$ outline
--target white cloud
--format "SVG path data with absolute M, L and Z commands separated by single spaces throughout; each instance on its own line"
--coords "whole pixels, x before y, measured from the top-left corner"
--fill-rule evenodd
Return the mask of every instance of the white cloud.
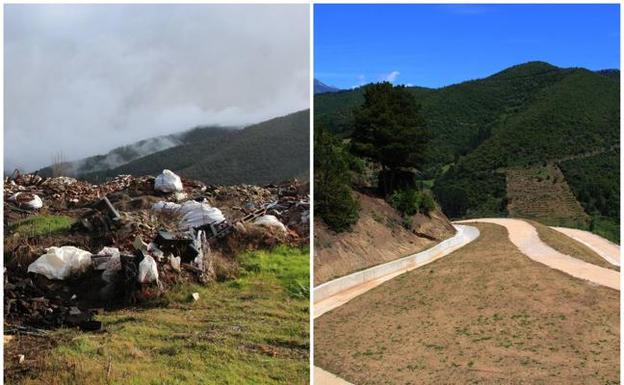
M 398 71 L 393 71 L 388 74 L 384 76 L 384 80 L 393 83 L 397 79 L 400 74 L 400 72 Z
M 54 154 L 62 152 L 67 160 L 103 153 L 117 146 L 150 137 L 182 131 L 197 125 L 241 125 L 260 121 L 309 107 L 309 24 L 308 5 L 233 5 L 211 4 L 179 5 L 29 5 L 5 5 L 4 61 L 5 65 L 5 170 L 15 167 L 30 170 L 49 164 Z

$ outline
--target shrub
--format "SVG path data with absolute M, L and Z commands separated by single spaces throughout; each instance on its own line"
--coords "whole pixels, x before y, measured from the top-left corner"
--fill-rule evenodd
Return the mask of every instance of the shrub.
M 414 189 L 406 189 L 402 190 L 396 191 L 391 195 L 390 200 L 391 205 L 404 216 L 411 216 L 420 213 L 427 214 L 435 208 L 435 202 L 430 192 L 426 191 L 421 191 Z

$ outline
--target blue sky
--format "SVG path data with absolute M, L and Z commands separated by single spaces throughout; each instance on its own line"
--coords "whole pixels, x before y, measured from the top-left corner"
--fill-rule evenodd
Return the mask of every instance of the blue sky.
M 398 84 L 438 87 L 487 76 L 513 65 L 536 60 L 545 61 L 561 67 L 584 67 L 594 70 L 620 67 L 619 5 L 499 5 L 465 4 L 432 5 L 424 4 L 344 5 L 316 4 L 314 10 L 314 54 L 315 78 L 340 88 L 348 88 L 376 81 L 388 80 Z

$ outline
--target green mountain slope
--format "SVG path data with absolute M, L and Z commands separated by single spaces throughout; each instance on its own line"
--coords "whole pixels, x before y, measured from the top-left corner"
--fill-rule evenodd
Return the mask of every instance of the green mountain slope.
M 86 179 L 95 181 L 122 174 L 144 175 L 161 173 L 162 169 L 167 168 L 181 175 L 213 184 L 263 184 L 282 181 L 294 177 L 306 177 L 309 173 L 309 109 L 277 118 L 241 129 L 231 129 L 208 127 L 195 129 L 183 135 L 183 144 L 139 158 L 121 166 L 106 171 L 82 175 Z
M 509 168 L 543 166 L 553 164 L 561 168 L 566 178 L 570 175 L 560 163 L 570 159 L 597 155 L 609 151 L 619 152 L 619 81 L 619 71 L 595 72 L 580 68 L 559 68 L 543 62 L 531 62 L 512 67 L 483 79 L 469 81 L 437 89 L 410 88 L 421 105 L 421 110 L 433 135 L 423 167 L 424 177 L 434 183 L 433 189 L 445 213 L 453 218 L 497 215 L 507 215 L 508 198 L 506 178 L 510 175 L 505 171 Z M 315 95 L 315 123 L 321 124 L 336 133 L 348 138 L 352 125 L 352 110 L 363 102 L 361 89 L 330 94 Z M 574 194 L 588 214 L 593 215 L 593 206 L 586 194 L 581 194 L 575 183 L 587 184 L 592 182 L 567 181 Z M 609 169 L 619 170 L 618 157 L 606 157 Z M 619 222 L 619 216 L 612 210 L 607 215 Z

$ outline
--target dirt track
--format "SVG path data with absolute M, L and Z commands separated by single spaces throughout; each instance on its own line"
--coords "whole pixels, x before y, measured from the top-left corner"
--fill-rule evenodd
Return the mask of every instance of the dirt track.
M 521 252 L 533 260 L 544 264 L 550 267 L 564 272 L 572 276 L 590 281 L 597 284 L 611 288 L 616 290 L 620 290 L 620 276 L 619 272 L 597 266 L 580 260 L 559 252 L 542 242 L 533 226 L 527 222 L 519 219 L 499 218 L 483 218 L 456 222 L 459 223 L 472 223 L 476 222 L 497 224 L 505 227 L 508 232 L 508 236 L 512 243 L 518 247 Z

